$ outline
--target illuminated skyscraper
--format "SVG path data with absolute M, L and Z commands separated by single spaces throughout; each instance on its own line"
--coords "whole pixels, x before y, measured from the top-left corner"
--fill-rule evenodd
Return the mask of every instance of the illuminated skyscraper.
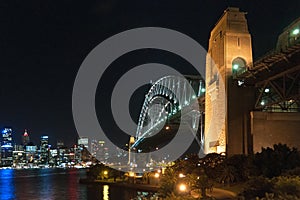
M 91 153 L 90 153 L 91 151 L 89 138 L 85 137 L 82 137 L 78 139 L 78 146 L 81 150 L 81 158 L 83 161 L 87 161 L 91 159 Z
M 64 142 L 62 140 L 58 140 L 57 143 L 57 147 L 58 149 L 64 147 Z
M 84 147 L 89 151 L 90 151 L 89 138 L 85 137 L 82 137 L 78 139 L 78 146 Z
M 1 165 L 4 166 L 11 166 L 13 161 L 12 153 L 13 151 L 13 147 L 12 142 L 13 144 L 12 133 L 12 128 L 7 128 L 7 127 L 2 130 L 2 134 L 1 151 Z
M 99 151 L 98 140 L 93 139 L 91 142 L 91 155 L 94 157 L 98 156 L 97 155 L 98 149 Z
M 22 141 L 24 146 L 28 145 L 29 141 L 30 143 L 29 133 L 28 135 L 26 128 L 22 137 Z
M 41 136 L 40 143 L 40 164 L 48 164 L 49 160 L 49 147 L 48 136 Z

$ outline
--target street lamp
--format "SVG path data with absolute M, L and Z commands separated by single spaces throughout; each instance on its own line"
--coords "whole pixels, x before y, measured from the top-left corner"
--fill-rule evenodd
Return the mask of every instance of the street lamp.
M 183 183 L 182 183 L 178 185 L 178 189 L 180 193 L 186 193 L 187 191 L 187 185 Z

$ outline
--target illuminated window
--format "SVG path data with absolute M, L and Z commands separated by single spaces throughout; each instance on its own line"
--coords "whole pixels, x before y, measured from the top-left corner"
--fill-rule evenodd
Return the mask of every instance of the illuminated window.
M 241 73 L 243 73 L 246 69 L 246 63 L 244 59 L 239 57 L 238 57 L 234 59 L 232 63 L 232 70 L 234 74 Z

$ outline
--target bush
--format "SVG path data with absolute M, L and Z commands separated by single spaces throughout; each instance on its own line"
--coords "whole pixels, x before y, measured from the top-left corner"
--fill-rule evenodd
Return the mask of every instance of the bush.
M 293 196 L 300 197 L 300 177 L 278 177 L 273 180 L 274 182 L 274 188 L 273 192 L 278 196 L 289 195 Z
M 278 177 L 274 178 L 271 180 L 261 177 L 257 177 L 257 178 L 250 179 L 247 183 L 247 184 L 243 191 L 240 195 L 244 197 L 245 199 L 249 200 L 259 198 L 262 200 L 296 200 L 300 199 L 300 177 Z
M 264 195 L 267 193 L 272 193 L 273 191 L 273 183 L 269 180 L 263 177 L 253 177 L 255 178 L 251 178 L 249 181 L 248 180 L 245 187 L 241 193 L 239 194 L 244 197 L 248 200 L 255 199 L 257 197 L 261 198 L 266 196 Z
M 272 193 L 271 194 L 267 193 L 266 192 L 265 197 L 258 199 L 256 200 L 300 200 L 300 198 L 297 197 L 292 195 L 286 195 L 288 194 L 276 196 Z
M 255 155 L 254 163 L 259 170 L 260 174 L 266 177 L 271 178 L 278 176 L 287 171 L 295 168 L 300 166 L 300 154 L 298 150 L 294 148 L 290 148 L 285 144 L 277 144 L 273 146 L 273 149 L 268 147 L 269 148 L 262 148 L 262 152 Z
M 282 174 L 284 176 L 300 176 L 300 167 L 296 167 L 296 168 L 289 170 Z

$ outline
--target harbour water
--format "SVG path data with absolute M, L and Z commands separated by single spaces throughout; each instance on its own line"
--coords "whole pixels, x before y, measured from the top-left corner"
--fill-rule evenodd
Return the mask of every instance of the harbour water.
M 79 178 L 83 177 L 84 179 L 86 173 L 85 169 L 52 169 L 50 168 L 46 169 L 28 169 L 24 170 L 8 169 L 0 169 L 0 200 L 69 200 L 124 200 L 135 199 L 138 193 L 139 192 L 126 190 L 122 188 L 118 188 L 110 187 L 107 185 L 102 186 L 98 185 L 87 185 L 79 183 Z

